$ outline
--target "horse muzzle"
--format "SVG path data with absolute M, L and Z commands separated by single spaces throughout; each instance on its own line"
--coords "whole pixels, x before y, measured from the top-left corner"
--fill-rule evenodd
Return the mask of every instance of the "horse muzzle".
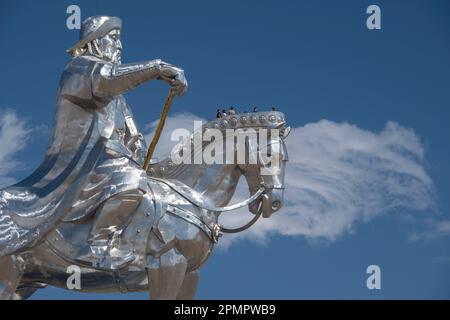
M 284 189 L 279 188 L 269 189 L 266 193 L 265 192 L 262 196 L 262 202 L 263 210 L 262 215 L 264 218 L 268 218 L 274 213 L 278 211 L 283 207 Z
M 284 189 L 279 189 L 276 188 L 268 190 L 258 199 L 249 204 L 249 209 L 252 213 L 256 214 L 262 204 L 262 216 L 265 218 L 269 218 L 274 213 L 278 211 L 283 207 L 283 203 Z

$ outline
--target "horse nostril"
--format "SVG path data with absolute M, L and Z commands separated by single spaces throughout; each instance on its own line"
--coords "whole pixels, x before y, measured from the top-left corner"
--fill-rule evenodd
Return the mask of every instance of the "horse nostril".
M 281 208 L 281 201 L 277 200 L 275 200 L 274 202 L 273 200 L 271 207 L 273 211 L 275 211 Z

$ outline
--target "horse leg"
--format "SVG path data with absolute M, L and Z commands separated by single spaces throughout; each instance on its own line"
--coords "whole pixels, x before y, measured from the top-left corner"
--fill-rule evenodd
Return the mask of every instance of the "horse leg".
M 171 300 L 176 299 L 184 280 L 187 267 L 187 261 L 185 257 L 174 248 L 166 252 L 159 257 L 148 256 L 147 274 L 148 278 L 150 299 L 161 300 Z
M 0 258 L 0 300 L 15 300 L 19 298 L 15 293 L 16 290 L 20 283 L 22 276 L 22 272 L 19 267 L 16 260 L 16 256 L 6 256 Z
M 181 300 L 193 300 L 195 296 L 196 293 L 199 280 L 199 273 L 196 269 L 196 271 L 193 271 L 186 273 L 185 277 L 179 292 L 176 298 L 176 299 Z

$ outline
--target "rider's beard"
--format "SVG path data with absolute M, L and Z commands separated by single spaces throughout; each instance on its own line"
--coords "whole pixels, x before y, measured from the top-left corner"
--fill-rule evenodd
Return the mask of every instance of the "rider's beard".
M 114 64 L 121 64 L 121 50 L 116 50 L 113 54 L 112 59 L 111 59 Z

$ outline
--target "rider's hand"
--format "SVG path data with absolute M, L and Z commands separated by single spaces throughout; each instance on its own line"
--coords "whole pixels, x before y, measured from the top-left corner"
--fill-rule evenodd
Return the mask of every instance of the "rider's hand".
M 182 69 L 168 65 L 166 65 L 161 68 L 161 78 L 169 83 L 174 91 L 180 96 L 182 96 L 187 90 L 188 84 L 184 74 L 184 71 Z

